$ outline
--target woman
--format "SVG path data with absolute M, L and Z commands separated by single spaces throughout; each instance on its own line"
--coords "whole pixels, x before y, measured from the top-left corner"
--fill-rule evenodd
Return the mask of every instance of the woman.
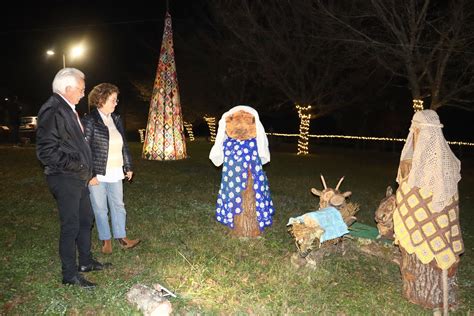
M 83 122 L 86 139 L 91 148 L 93 159 L 93 177 L 89 183 L 90 197 L 98 230 L 99 238 L 103 242 L 102 253 L 107 254 L 112 253 L 111 233 L 109 224 L 108 211 L 110 213 L 113 235 L 124 249 L 134 248 L 141 240 L 131 240 L 126 237 L 126 211 L 124 206 L 122 181 L 125 177 L 130 181 L 133 175 L 130 153 L 126 141 L 123 125 L 118 114 L 113 113 L 117 104 L 119 90 L 115 85 L 108 83 L 103 83 L 94 87 L 88 96 L 89 106 L 96 106 L 88 115 L 83 118 Z

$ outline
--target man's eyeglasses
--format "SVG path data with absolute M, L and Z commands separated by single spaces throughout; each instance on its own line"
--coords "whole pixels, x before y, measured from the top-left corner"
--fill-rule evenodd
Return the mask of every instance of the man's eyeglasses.
M 85 92 L 85 88 L 81 88 L 76 86 L 74 88 L 78 90 L 79 90 L 80 93 L 84 94 Z

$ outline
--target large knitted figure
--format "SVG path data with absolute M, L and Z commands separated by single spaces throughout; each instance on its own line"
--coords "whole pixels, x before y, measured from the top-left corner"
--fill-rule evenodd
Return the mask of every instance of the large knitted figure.
M 221 183 L 217 198 L 216 215 L 217 221 L 233 229 L 232 234 L 241 237 L 257 237 L 263 232 L 264 228 L 271 225 L 274 211 L 267 178 L 262 165 L 270 161 L 270 156 L 267 137 L 256 110 L 248 106 L 239 105 L 224 113 L 219 123 L 215 143 L 211 150 L 209 157 L 216 166 L 223 164 Z
M 401 268 L 403 283 L 403 293 L 410 301 L 428 308 L 436 308 L 444 305 L 446 312 L 449 305 L 456 305 L 456 273 L 459 257 L 464 250 L 459 221 L 458 192 L 458 183 L 461 179 L 460 172 L 460 162 L 452 152 L 443 135 L 441 128 L 443 127 L 436 112 L 432 110 L 423 110 L 415 113 L 413 117 L 409 135 L 401 154 L 397 180 L 399 187 L 396 194 L 396 208 L 393 215 L 395 238 L 402 251 L 402 259 Z

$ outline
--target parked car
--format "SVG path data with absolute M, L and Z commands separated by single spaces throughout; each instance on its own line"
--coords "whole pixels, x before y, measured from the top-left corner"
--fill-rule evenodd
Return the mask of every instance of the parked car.
M 20 124 L 18 134 L 19 143 L 26 144 L 35 142 L 36 137 L 37 121 L 37 116 L 25 116 L 20 118 Z
M 7 142 L 9 140 L 11 131 L 9 127 L 5 125 L 0 125 L 0 142 Z
M 20 118 L 20 131 L 32 131 L 36 130 L 37 126 L 37 116 L 25 116 Z

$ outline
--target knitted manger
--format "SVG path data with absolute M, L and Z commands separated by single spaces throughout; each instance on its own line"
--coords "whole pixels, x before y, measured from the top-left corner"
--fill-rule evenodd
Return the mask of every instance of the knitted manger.
M 290 219 L 287 225 L 289 227 L 288 231 L 294 239 L 299 255 L 304 258 L 313 250 L 335 245 L 341 241 L 343 235 L 349 233 L 347 226 L 344 222 L 340 213 L 335 207 L 328 207 L 314 212 L 310 212 L 298 217 Z
M 307 213 L 296 218 L 291 218 L 287 224 L 289 233 L 294 240 L 299 256 L 303 258 L 307 257 L 311 251 L 334 246 L 338 244 L 343 240 L 343 236 L 349 232 L 347 228 L 356 221 L 355 214 L 359 211 L 360 207 L 357 203 L 347 202 L 346 199 L 353 193 L 349 191 L 345 192 L 338 191 L 344 177 L 341 178 L 335 188 L 331 188 L 327 186 L 324 178 L 321 174 L 321 180 L 324 186 L 324 190 L 311 189 L 312 193 L 320 198 L 318 211 Z

